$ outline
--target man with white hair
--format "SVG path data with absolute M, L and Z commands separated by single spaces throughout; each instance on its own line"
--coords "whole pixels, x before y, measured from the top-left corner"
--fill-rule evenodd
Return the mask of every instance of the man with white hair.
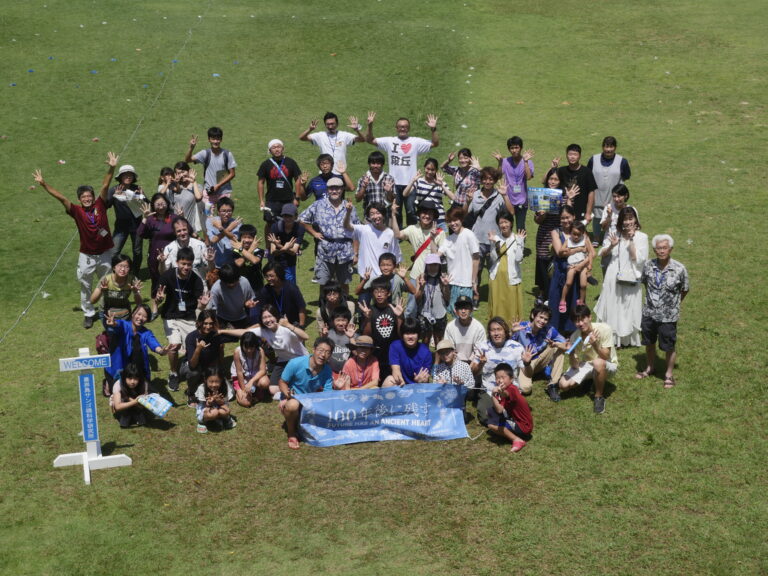
M 640 281 L 646 285 L 646 299 L 641 322 L 642 342 L 646 347 L 646 356 L 647 364 L 645 370 L 637 373 L 635 378 L 644 379 L 654 373 L 657 338 L 660 350 L 666 353 L 666 370 L 664 376 L 664 388 L 672 388 L 676 384 L 673 374 L 676 357 L 677 322 L 679 318 L 681 304 L 689 290 L 689 277 L 685 266 L 670 257 L 675 242 L 672 237 L 666 234 L 653 236 L 652 245 L 657 258 L 646 261 Z
M 278 218 L 284 205 L 288 203 L 298 204 L 298 197 L 302 191 L 301 171 L 297 163 L 291 158 L 284 156 L 284 143 L 278 139 L 273 139 L 268 142 L 268 150 L 270 157 L 261 164 L 258 170 L 258 192 L 260 207 L 264 214 L 264 220 L 270 224 Z

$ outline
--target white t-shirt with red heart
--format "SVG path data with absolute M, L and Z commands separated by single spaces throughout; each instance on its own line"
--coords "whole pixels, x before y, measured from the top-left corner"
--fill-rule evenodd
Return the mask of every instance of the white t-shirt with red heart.
M 398 137 L 376 137 L 376 146 L 386 155 L 389 167 L 388 172 L 392 175 L 397 186 L 407 186 L 415 175 L 418 168 L 418 156 L 429 152 L 432 146 L 431 141 L 417 137 L 409 137 L 403 140 Z

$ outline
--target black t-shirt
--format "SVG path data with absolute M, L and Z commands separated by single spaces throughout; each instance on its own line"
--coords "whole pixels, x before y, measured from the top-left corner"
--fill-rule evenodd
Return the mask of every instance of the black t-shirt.
M 289 232 L 285 231 L 285 226 L 283 220 L 279 220 L 271 225 L 270 232 L 277 237 L 281 244 L 285 244 L 293 238 L 296 238 L 296 243 L 301 247 L 305 231 L 304 226 L 298 222 L 294 222 L 293 229 Z M 297 257 L 295 254 L 289 254 L 286 252 L 275 255 L 274 260 L 284 267 L 292 267 L 296 265 Z
M 594 192 L 597 188 L 593 173 L 584 166 L 580 165 L 578 169 L 574 171 L 567 166 L 558 167 L 557 173 L 563 189 L 567 188 L 575 184 L 579 185 L 580 193 L 573 199 L 573 206 L 578 220 L 584 219 L 586 210 L 589 193 Z
M 266 187 L 265 202 L 285 203 L 294 201 L 294 181 L 298 178 L 301 173 L 300 168 L 294 160 L 288 157 L 284 157 L 279 160 L 271 157 L 263 162 L 260 166 L 257 173 L 259 179 L 266 179 Z
M 242 256 L 242 250 L 234 250 L 234 259 L 243 258 L 243 265 L 238 267 L 241 276 L 246 278 L 256 294 L 262 289 L 264 285 L 261 260 L 257 263 L 254 264 Z M 254 252 L 254 256 L 263 259 L 265 251 L 257 248 Z
M 384 308 L 379 308 L 373 304 L 371 306 L 371 315 L 368 321 L 371 325 L 371 334 L 375 347 L 375 355 L 380 362 L 389 363 L 389 347 L 391 343 L 399 338 L 399 332 L 397 326 L 397 318 L 388 303 Z
M 159 286 L 165 286 L 165 299 L 160 309 L 161 316 L 166 319 L 174 319 L 195 320 L 198 300 L 204 291 L 203 281 L 197 274 L 191 271 L 187 279 L 178 278 L 176 269 L 171 269 L 160 275 Z
M 280 294 L 277 294 L 272 286 L 266 284 L 256 296 L 258 303 L 251 317 L 260 319 L 262 307 L 269 304 L 274 305 L 281 316 L 285 315 L 290 323 L 295 324 L 299 324 L 299 312 L 306 309 L 306 304 L 302 294 L 297 285 L 292 283 L 284 282 Z
M 197 371 L 203 371 L 208 368 L 218 364 L 220 356 L 220 349 L 223 343 L 222 338 L 219 334 L 210 334 L 203 336 L 198 330 L 194 330 L 185 338 L 185 345 L 187 361 L 191 358 L 194 353 L 198 340 L 203 340 L 209 345 L 202 348 L 198 358 L 198 365 L 193 369 Z

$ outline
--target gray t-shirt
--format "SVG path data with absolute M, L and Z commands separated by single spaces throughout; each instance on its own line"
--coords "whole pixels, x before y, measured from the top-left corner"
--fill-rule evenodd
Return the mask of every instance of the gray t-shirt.
M 479 213 L 489 199 L 492 199 L 488 207 L 483 214 L 482 217 L 478 217 L 472 229 L 480 244 L 483 245 L 490 245 L 488 234 L 489 231 L 499 236 L 500 232 L 496 222 L 496 218 L 499 212 L 503 210 L 505 205 L 503 198 L 495 189 L 489 198 L 486 198 L 480 191 L 476 192 L 469 207 L 469 212 Z

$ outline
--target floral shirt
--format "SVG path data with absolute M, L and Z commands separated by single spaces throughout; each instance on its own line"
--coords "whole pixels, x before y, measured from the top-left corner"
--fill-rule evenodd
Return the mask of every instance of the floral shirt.
M 343 202 L 337 210 L 327 197 L 315 202 L 299 215 L 299 219 L 302 223 L 311 224 L 316 231 L 322 234 L 324 238 L 318 245 L 318 258 L 331 262 L 350 262 L 353 258 L 352 234 L 344 229 L 344 221 L 346 214 L 346 208 Z M 353 207 L 350 221 L 354 224 L 359 222 L 355 208 Z
M 646 260 L 640 281 L 646 285 L 646 300 L 642 315 L 659 322 L 677 322 L 683 294 L 689 291 L 689 278 L 687 270 L 684 265 L 674 259 L 670 259 L 666 267 L 662 270 L 658 267 L 658 259 Z

